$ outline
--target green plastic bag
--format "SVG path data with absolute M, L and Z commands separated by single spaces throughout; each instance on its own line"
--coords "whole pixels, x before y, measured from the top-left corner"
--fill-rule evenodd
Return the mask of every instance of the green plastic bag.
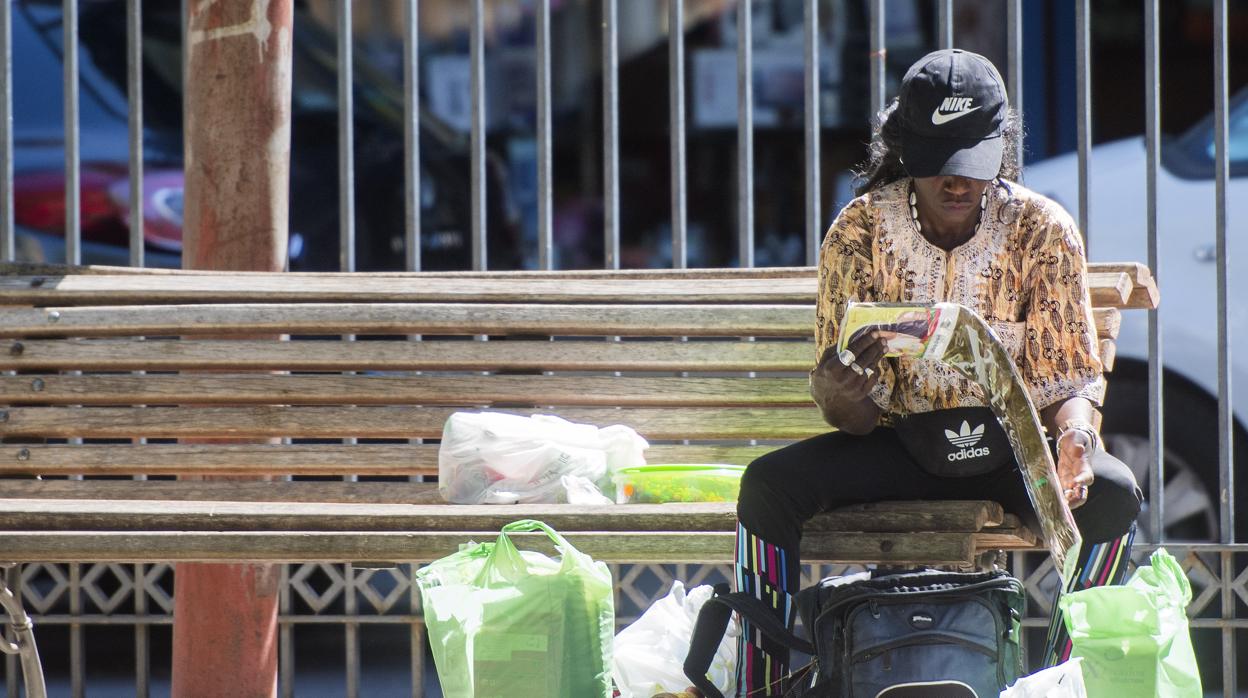
M 577 550 L 555 531 L 540 521 L 522 520 L 504 526 L 495 543 L 472 544 L 418 571 L 415 578 L 423 596 L 425 620 L 443 694 L 449 698 L 516 698 L 524 696 L 611 696 L 611 651 L 614 633 L 613 583 L 608 567 Z M 518 550 L 507 534 L 541 530 L 554 542 L 562 557 L 556 560 L 536 552 Z
M 1116 698 L 1152 698 L 1157 695 L 1172 698 L 1200 698 L 1202 694 L 1200 678 L 1189 632 L 1186 608 L 1192 597 L 1190 584 L 1177 560 L 1162 548 L 1151 556 L 1151 565 L 1139 567 L 1125 585 L 1099 587 L 1067 594 L 1059 601 L 1073 645 L 1071 657 L 1084 657 L 1083 670 L 1088 696 L 1112 696 Z

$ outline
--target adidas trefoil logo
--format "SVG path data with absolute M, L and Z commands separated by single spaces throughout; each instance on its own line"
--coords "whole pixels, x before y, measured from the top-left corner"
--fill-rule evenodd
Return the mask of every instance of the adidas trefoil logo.
M 963 460 L 990 455 L 990 449 L 986 447 L 973 448 L 982 439 L 985 429 L 983 424 L 971 429 L 968 422 L 964 420 L 958 432 L 946 429 L 945 435 L 952 445 L 962 450 L 948 454 L 947 459 L 951 461 Z
M 982 424 L 976 427 L 972 431 L 968 422 L 964 420 L 961 425 L 960 432 L 955 432 L 948 429 L 945 430 L 945 435 L 951 443 L 959 447 L 970 447 L 975 445 L 982 438 L 985 428 Z

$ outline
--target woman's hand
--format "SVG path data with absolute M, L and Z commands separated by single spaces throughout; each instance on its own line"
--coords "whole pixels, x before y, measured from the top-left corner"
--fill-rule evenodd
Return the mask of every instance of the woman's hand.
M 870 393 L 880 379 L 880 362 L 885 352 L 885 345 L 876 332 L 870 332 L 854 339 L 847 350 L 853 354 L 852 361 L 846 362 L 833 345 L 828 348 L 811 374 L 811 395 L 822 409 L 825 419 L 832 425 L 851 433 L 867 433 L 873 428 L 880 411 L 870 397 Z
M 1058 442 L 1057 474 L 1068 504 L 1072 510 L 1086 503 L 1088 496 L 1088 489 L 1094 478 L 1090 460 L 1092 445 L 1090 436 L 1078 430 L 1071 430 L 1062 434 Z

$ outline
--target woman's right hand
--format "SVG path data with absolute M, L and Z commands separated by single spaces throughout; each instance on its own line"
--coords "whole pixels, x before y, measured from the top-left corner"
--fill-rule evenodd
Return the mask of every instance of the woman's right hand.
M 858 431 L 850 426 L 870 421 L 873 426 L 879 410 L 869 398 L 870 393 L 880 379 L 880 364 L 886 350 L 886 344 L 876 331 L 855 338 L 848 348 L 854 355 L 854 361 L 848 365 L 843 362 L 835 345 L 828 348 L 811 374 L 811 395 L 822 409 L 829 422 L 841 429 Z M 861 369 L 855 371 L 855 365 Z

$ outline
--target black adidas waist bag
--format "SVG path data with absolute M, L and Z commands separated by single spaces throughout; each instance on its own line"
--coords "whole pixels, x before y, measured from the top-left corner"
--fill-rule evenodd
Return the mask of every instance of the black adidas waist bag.
M 1020 630 L 1026 600 L 1021 582 L 1004 572 L 958 573 L 926 570 L 897 574 L 830 577 L 797 593 L 797 609 L 812 640 L 806 641 L 790 633 L 761 601 L 742 593 L 727 594 L 727 585 L 717 586 L 717 594 L 701 610 L 684 667 L 687 677 L 709 698 L 721 698 L 721 693 L 704 677 L 733 610 L 770 637 L 813 657 L 813 668 L 790 688 L 788 696 L 843 698 L 885 698 L 928 695 L 994 697 L 1021 675 Z

